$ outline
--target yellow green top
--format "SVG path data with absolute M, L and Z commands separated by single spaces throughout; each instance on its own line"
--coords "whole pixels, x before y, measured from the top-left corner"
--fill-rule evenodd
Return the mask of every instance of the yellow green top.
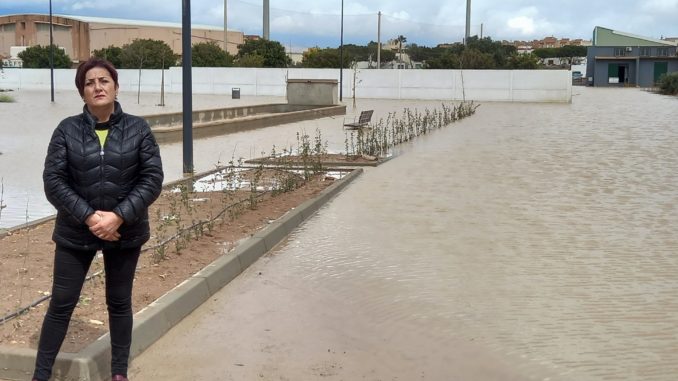
M 95 131 L 99 139 L 101 147 L 103 147 L 108 134 L 109 129 L 96 129 Z
M 95 132 L 98 136 L 101 147 L 104 147 L 105 142 L 109 131 L 110 123 L 107 121 L 108 122 L 96 123 L 95 128 Z

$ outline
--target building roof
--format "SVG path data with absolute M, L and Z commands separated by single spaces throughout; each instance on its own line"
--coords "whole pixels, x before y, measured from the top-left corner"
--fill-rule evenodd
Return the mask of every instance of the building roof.
M 70 15 L 62 14 L 55 14 L 52 16 L 67 18 L 82 22 L 91 23 L 97 23 L 119 25 L 128 25 L 149 27 L 182 28 L 182 23 L 165 22 L 144 20 L 126 19 L 111 18 L 87 16 Z M 223 26 L 216 26 L 196 24 L 191 24 L 192 29 L 223 31 Z M 0 15 L 0 17 L 9 16 L 23 16 L 30 15 L 49 16 L 48 14 L 32 13 L 30 14 L 12 14 Z M 236 30 L 229 29 L 229 31 L 234 31 Z
M 663 40 L 640 36 L 629 33 L 614 30 L 607 28 L 596 26 L 593 33 L 593 46 L 658 46 L 656 45 L 664 46 L 677 46 L 678 43 L 667 40 Z

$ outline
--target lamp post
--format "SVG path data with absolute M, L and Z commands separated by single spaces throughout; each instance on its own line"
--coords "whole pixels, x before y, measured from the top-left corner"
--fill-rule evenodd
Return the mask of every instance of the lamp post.
M 191 39 L 191 23 L 190 0 L 183 0 L 182 15 L 182 63 L 183 85 L 182 91 L 183 93 L 183 172 L 185 176 L 194 173 L 193 158 L 192 109 L 192 62 Z
M 50 0 L 49 3 L 49 18 L 50 50 L 50 67 L 51 89 L 51 102 L 54 103 L 54 53 L 53 34 L 52 11 L 52 1 Z
M 340 71 L 339 96 L 339 100 L 342 101 L 343 97 L 343 29 L 344 7 L 344 1 L 342 0 L 341 3 L 341 21 L 340 44 Z

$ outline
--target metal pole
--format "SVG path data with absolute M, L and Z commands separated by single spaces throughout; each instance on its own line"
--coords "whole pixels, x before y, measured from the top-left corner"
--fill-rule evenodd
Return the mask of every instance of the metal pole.
M 49 13 L 50 35 L 50 66 L 51 88 L 51 101 L 53 104 L 55 100 L 54 91 L 54 52 L 53 33 L 52 10 L 52 1 L 50 0 L 49 3 Z
M 192 72 L 191 29 L 190 0 L 183 0 L 182 37 L 182 62 L 183 84 L 183 174 L 190 174 L 194 173 L 193 158 L 192 113 Z
M 467 0 L 466 13 L 466 21 L 465 34 L 464 45 L 467 45 L 470 35 L 470 30 L 471 10 L 471 0 Z
M 343 97 L 343 27 L 344 5 L 344 1 L 342 0 L 341 3 L 341 21 L 340 44 L 340 71 L 339 96 L 339 100 L 342 101 Z
M 269 13 L 270 9 L 269 0 L 264 0 L 263 19 L 263 39 L 268 40 L 269 40 L 269 34 L 270 30 L 269 25 Z
M 381 59 L 380 61 L 381 44 L 380 40 L 381 30 L 381 11 L 379 11 L 378 14 L 378 33 L 377 58 L 377 69 L 380 69 L 380 65 Z
M 224 50 L 227 54 L 228 52 L 228 26 L 227 28 L 228 23 L 228 19 L 227 15 L 228 11 L 227 12 L 228 6 L 228 0 L 224 0 Z

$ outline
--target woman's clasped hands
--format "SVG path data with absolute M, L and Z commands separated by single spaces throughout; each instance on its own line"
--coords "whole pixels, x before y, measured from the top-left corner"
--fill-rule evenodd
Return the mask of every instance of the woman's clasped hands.
M 118 241 L 120 237 L 118 230 L 123 221 L 122 218 L 113 212 L 98 210 L 87 218 L 86 223 L 89 227 L 89 230 L 97 237 L 106 241 Z

